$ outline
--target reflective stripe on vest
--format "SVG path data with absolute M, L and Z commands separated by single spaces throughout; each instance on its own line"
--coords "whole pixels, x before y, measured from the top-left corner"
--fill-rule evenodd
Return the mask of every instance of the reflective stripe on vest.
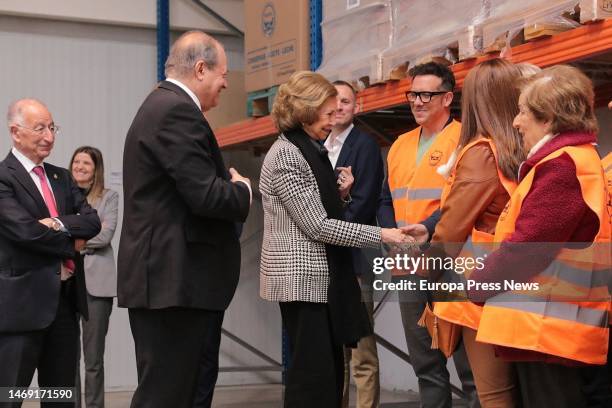
M 588 144 L 564 147 L 548 155 L 534 166 L 521 182 L 499 219 L 496 229 L 495 243 L 502 242 L 514 233 L 515 224 L 521 210 L 522 202 L 531 189 L 535 172 L 538 166 L 565 153 L 574 161 L 584 201 L 598 217 L 600 227 L 592 245 L 585 249 L 562 249 L 547 269 L 531 280 L 539 283 L 544 287 L 532 293 L 509 291 L 493 297 L 485 303 L 478 330 L 477 341 L 521 349 L 530 350 L 592 364 L 602 364 L 606 363 L 609 332 L 607 326 L 610 298 L 607 283 L 610 271 L 610 217 L 606 208 L 605 178 L 594 147 Z
M 436 171 L 439 166 L 446 163 L 454 150 L 456 149 L 460 133 L 461 125 L 454 120 L 437 135 L 417 167 L 417 153 L 421 127 L 400 136 L 393 144 L 387 157 L 388 171 L 388 182 L 391 193 L 397 226 L 420 222 L 428 217 L 439 207 L 439 202 L 445 181 Z
M 533 297 L 525 294 L 506 293 L 496 296 L 494 301 L 491 301 L 490 305 L 502 308 L 509 308 L 563 320 L 569 320 L 586 325 L 604 328 L 608 327 L 607 315 L 601 313 L 601 310 L 596 308 L 585 308 L 580 305 L 571 303 L 559 302 L 533 301 Z
M 477 330 L 479 324 L 482 311 L 481 307 L 471 302 L 453 301 L 448 302 L 436 302 L 434 306 L 434 314 L 440 318 L 472 329 Z M 492 151 L 496 162 L 498 178 L 510 196 L 515 190 L 517 183 L 506 178 L 501 171 L 498 164 L 498 158 L 496 148 L 492 140 L 485 138 L 480 138 L 470 143 L 463 148 L 458 156 L 453 170 L 445 186 L 441 201 L 442 208 L 452 188 L 456 175 L 456 169 L 458 164 L 466 152 L 474 146 L 483 143 L 488 144 Z M 492 246 L 494 235 L 473 228 L 471 235 L 468 237 L 458 257 L 469 258 L 485 257 L 489 254 Z M 465 283 L 471 272 L 467 270 L 461 277 L 461 281 Z M 466 294 L 463 295 L 467 298 Z
M 395 200 L 405 198 L 409 200 L 433 200 L 440 199 L 442 194 L 442 188 L 415 189 L 402 188 L 398 188 L 391 191 L 392 198 Z
M 607 179 L 608 195 L 607 208 L 611 221 L 612 219 L 612 152 L 609 152 L 602 160 L 602 165 Z M 609 290 L 612 291 L 612 278 L 609 283 Z M 612 312 L 609 317 L 609 321 L 612 326 Z

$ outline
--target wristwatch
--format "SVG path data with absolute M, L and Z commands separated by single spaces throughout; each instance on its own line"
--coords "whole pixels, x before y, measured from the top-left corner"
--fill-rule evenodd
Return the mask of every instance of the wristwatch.
M 59 221 L 55 219 L 53 219 L 53 221 L 51 225 L 51 229 L 53 229 L 55 231 L 60 231 L 61 229 L 61 225 Z

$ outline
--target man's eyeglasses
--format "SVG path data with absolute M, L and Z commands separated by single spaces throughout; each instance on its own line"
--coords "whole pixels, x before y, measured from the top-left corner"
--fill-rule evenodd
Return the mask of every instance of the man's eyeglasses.
M 14 125 L 21 128 L 27 129 L 39 134 L 43 134 L 45 130 L 49 130 L 53 135 L 56 135 L 60 133 L 60 126 L 53 124 L 48 126 L 40 125 L 35 128 L 32 128 L 16 124 Z
M 409 91 L 405 93 L 405 95 L 407 100 L 411 103 L 415 102 L 417 98 L 421 98 L 420 99 L 422 103 L 429 103 L 433 96 L 444 94 L 448 93 L 450 91 L 431 91 L 433 92 L 428 91 L 418 92 Z

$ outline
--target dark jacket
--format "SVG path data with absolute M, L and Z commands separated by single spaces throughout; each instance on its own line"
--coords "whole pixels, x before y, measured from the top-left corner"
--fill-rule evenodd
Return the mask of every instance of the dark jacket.
M 82 261 L 74 249 L 74 238 L 90 239 L 100 231 L 100 221 L 95 210 L 89 206 L 67 170 L 45 163 L 44 166 L 53 191 L 60 219 L 71 235 L 50 229 L 37 221 L 50 216 L 44 200 L 31 177 L 13 154 L 9 154 L 0 166 L 0 332 L 18 332 L 44 329 L 52 323 L 55 318 L 60 294 L 60 272 L 62 259 L 73 258 L 77 267 L 74 277 L 70 279 L 69 293 L 78 311 L 87 317 L 87 309 Z
M 240 263 L 240 247 L 235 222 L 242 222 L 247 218 L 249 207 L 249 190 L 244 184 L 231 182 L 212 130 L 193 100 L 179 86 L 163 81 L 145 100 L 136 115 L 126 137 L 123 162 L 124 180 L 124 212 L 118 259 L 118 302 L 121 307 L 157 309 L 178 306 L 223 311 L 229 305 L 238 282 Z
M 336 163 L 336 167 L 344 167 L 351 166 L 354 180 L 350 193 L 352 200 L 346 207 L 343 215 L 345 220 L 351 222 L 376 226 L 376 213 L 384 176 L 384 166 L 379 146 L 371 136 L 355 127 L 351 131 L 345 140 Z M 356 274 L 360 275 L 371 270 L 371 265 L 364 256 L 362 249 L 352 248 L 353 264 Z

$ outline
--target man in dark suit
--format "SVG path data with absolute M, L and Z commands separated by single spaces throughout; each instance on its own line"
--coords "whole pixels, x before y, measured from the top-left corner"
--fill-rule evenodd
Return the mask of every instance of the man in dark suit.
M 376 226 L 376 215 L 378 198 L 380 194 L 384 175 L 383 164 L 379 146 L 369 135 L 355 127 L 353 123 L 354 116 L 359 110 L 354 89 L 349 83 L 337 80 L 334 84 L 338 92 L 338 103 L 335 118 L 335 125 L 325 144 L 332 166 L 338 170 L 350 167 L 354 177 L 354 182 L 350 192 L 351 200 L 346 207 L 343 217 L 346 221 Z M 350 372 L 352 368 L 357 390 L 357 408 L 378 407 L 380 390 L 378 357 L 374 335 L 360 339 L 356 349 L 345 349 L 345 373 L 343 399 L 343 407 L 348 407 Z M 353 264 L 362 288 L 362 297 L 373 324 L 372 273 L 372 258 L 377 255 L 375 250 L 353 248 Z
M 250 182 L 233 169 L 226 170 L 216 139 L 203 113 L 217 105 L 220 92 L 226 87 L 227 61 L 223 47 L 214 39 L 201 32 L 193 31 L 182 35 L 172 47 L 166 65 L 167 80 L 160 83 L 143 102 L 127 134 L 124 152 L 124 213 L 118 260 L 118 306 L 128 307 L 131 329 L 135 343 L 138 377 L 138 386 L 132 401 L 131 407 L 192 407 L 200 371 L 207 386 L 207 405 L 211 401 L 218 370 L 218 356 L 223 315 L 231 300 L 238 282 L 240 263 L 240 249 L 237 223 L 243 222 L 248 214 L 251 196 Z
M 7 117 L 9 130 L 13 141 L 13 148 L 0 166 L 0 387 L 28 387 L 37 368 L 40 387 L 73 387 L 75 382 L 78 336 L 76 310 L 87 317 L 84 277 L 78 252 L 86 240 L 97 235 L 101 226 L 96 211 L 89 206 L 67 170 L 44 162 L 52 150 L 56 134 L 59 130 L 46 106 L 42 102 L 31 99 L 22 99 L 10 105 Z M 75 405 L 71 402 L 51 405 L 55 407 Z M 0 402 L 0 406 L 20 406 L 20 403 L 4 405 Z

